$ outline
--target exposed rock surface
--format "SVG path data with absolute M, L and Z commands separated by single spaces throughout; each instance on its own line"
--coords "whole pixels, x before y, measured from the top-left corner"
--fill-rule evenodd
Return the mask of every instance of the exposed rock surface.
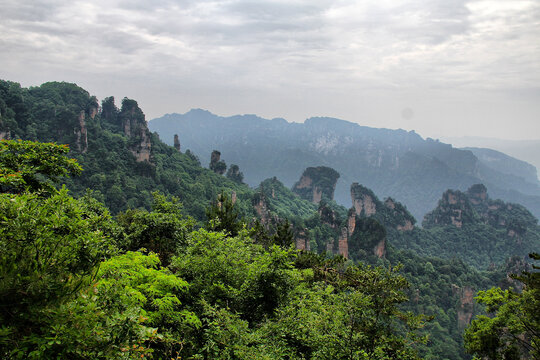
M 474 210 L 471 202 L 466 194 L 456 190 L 447 190 L 443 195 L 436 209 L 426 215 L 422 226 L 429 227 L 440 225 L 452 225 L 461 228 L 464 223 L 474 223 L 478 221 L 478 216 Z
M 393 224 L 397 230 L 402 231 L 411 231 L 414 229 L 414 225 L 416 221 L 414 218 L 401 203 L 395 201 L 391 198 L 387 198 L 384 203 L 385 207 L 385 211 L 389 216 L 390 219 L 392 219 Z M 390 224 L 384 224 L 388 226 Z
M 299 181 L 294 186 L 292 190 L 301 197 L 314 203 L 319 203 L 323 198 L 327 200 L 333 200 L 337 181 L 340 176 L 338 172 L 331 168 L 323 166 L 317 167 L 308 167 L 303 173 Z
M 87 131 L 85 119 L 85 111 L 83 110 L 79 113 L 78 120 L 79 128 L 74 130 L 76 137 L 76 146 L 78 151 L 81 152 L 85 153 L 86 152 L 88 148 L 88 144 Z
M 129 145 L 130 150 L 135 157 L 137 162 L 151 162 L 151 135 L 148 129 L 143 112 L 138 106 L 136 101 L 124 98 L 122 102 L 122 107 L 119 116 L 118 116 L 121 127 L 125 135 L 130 138 Z
M 351 194 L 352 204 L 355 210 L 356 215 L 369 217 L 370 216 L 376 214 L 377 210 L 376 204 L 374 200 L 376 197 L 373 192 L 369 189 L 357 183 L 353 183 L 351 186 Z
M 445 192 L 436 209 L 426 215 L 423 224 L 425 227 L 429 227 L 445 225 L 452 225 L 460 228 L 465 224 L 470 224 L 481 223 L 490 225 L 497 229 L 501 229 L 505 230 L 508 237 L 515 239 L 517 244 L 519 244 L 528 227 L 535 227 L 538 221 L 527 209 L 520 205 L 507 203 L 500 200 L 493 200 L 489 198 L 486 187 L 482 184 L 477 184 L 472 186 L 464 193 L 459 191 L 449 190 Z
M 181 151 L 181 146 L 178 135 L 176 133 L 174 136 L 174 142 L 173 144 L 175 149 L 179 152 Z
M 299 231 L 295 232 L 295 238 L 294 236 L 295 242 L 295 246 L 297 250 L 311 251 L 310 250 L 310 243 L 308 234 L 307 229 L 300 229 Z
M 476 293 L 474 289 L 468 286 L 460 287 L 456 285 L 452 285 L 452 291 L 453 295 L 457 295 L 459 299 L 459 305 L 457 313 L 458 328 L 463 329 L 469 325 L 471 321 L 472 317 L 474 313 L 474 297 Z
M 226 166 L 225 162 L 221 160 L 221 152 L 217 150 L 213 150 L 211 154 L 211 157 L 209 167 L 211 170 L 220 175 L 224 174 L 226 170 Z

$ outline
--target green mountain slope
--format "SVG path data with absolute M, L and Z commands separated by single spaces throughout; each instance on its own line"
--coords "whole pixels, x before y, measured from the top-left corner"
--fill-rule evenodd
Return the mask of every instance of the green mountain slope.
M 68 187 L 75 196 L 83 194 L 87 188 L 94 190 L 94 196 L 101 200 L 115 213 L 131 208 L 150 208 L 153 191 L 159 191 L 165 194 L 179 197 L 188 213 L 201 221 L 205 218 L 205 209 L 221 191 L 235 192 L 240 209 L 245 215 L 252 214 L 251 197 L 253 192 L 246 186 L 228 179 L 202 167 L 199 160 L 190 152 L 181 153 L 174 148 L 164 144 L 157 135 L 148 131 L 143 113 L 134 100 L 124 98 L 119 110 L 115 105 L 114 98 L 105 98 L 100 109 L 96 98 L 83 89 L 73 84 L 52 82 L 28 89 L 22 88 L 16 83 L 0 81 L 0 133 L 3 138 L 19 139 L 62 143 L 70 146 L 72 156 L 78 160 L 84 170 L 80 176 L 67 180 Z
M 199 155 L 207 156 L 215 146 L 219 148 L 227 161 L 238 164 L 245 174 L 246 182 L 254 186 L 264 179 L 275 176 L 291 188 L 306 167 L 327 166 L 337 170 L 341 176 L 335 189 L 335 200 L 345 206 L 349 201 L 349 187 L 351 183 L 358 182 L 373 190 L 381 198 L 390 196 L 404 203 L 414 216 L 420 219 L 436 205 L 441 193 L 450 188 L 464 191 L 473 184 L 484 183 L 495 197 L 508 201 L 525 204 L 538 218 L 540 214 L 540 184 L 523 180 L 531 178 L 529 173 L 506 171 L 487 166 L 470 151 L 461 150 L 431 139 L 424 139 L 412 131 L 381 129 L 372 128 L 337 119 L 317 117 L 308 119 L 303 123 L 289 123 L 283 119 L 268 120 L 252 115 L 221 117 L 200 109 L 183 114 L 169 114 L 149 122 L 150 129 L 159 133 L 166 143 L 173 144 L 173 134 L 178 134 L 181 143 Z

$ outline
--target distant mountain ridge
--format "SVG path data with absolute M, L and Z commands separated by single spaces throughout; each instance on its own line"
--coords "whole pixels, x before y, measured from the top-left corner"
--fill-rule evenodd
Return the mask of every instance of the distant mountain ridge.
M 461 148 L 473 147 L 478 148 L 490 148 L 524 161 L 540 169 L 540 139 L 534 140 L 508 140 L 493 138 L 475 137 L 467 136 L 465 137 L 441 137 L 440 140 L 446 143 L 452 144 L 454 147 Z
M 310 118 L 303 123 L 290 123 L 280 118 L 269 120 L 253 115 L 239 115 L 228 117 L 221 117 L 201 109 L 195 109 L 183 114 L 169 114 L 149 122 L 149 130 L 157 132 L 165 143 L 173 144 L 173 135 L 178 134 L 182 148 L 189 148 L 202 159 L 203 165 L 213 149 L 220 150 L 224 161 L 239 165 L 248 184 L 255 186 L 264 179 L 275 176 L 283 181 L 286 186 L 292 187 L 306 167 L 327 166 L 337 170 L 341 175 L 336 187 L 335 198 L 338 203 L 345 204 L 349 202 L 349 184 L 359 182 L 372 189 L 380 197 L 391 197 L 400 199 L 419 220 L 435 206 L 441 193 L 449 188 L 465 190 L 473 184 L 482 183 L 489 187 L 492 195 L 505 200 L 525 204 L 536 216 L 540 216 L 540 186 L 526 181 L 531 175 L 526 171 L 515 174 L 504 173 L 485 164 L 471 151 L 461 150 L 432 139 L 424 139 L 413 131 L 382 129 L 367 127 L 343 120 L 323 117 Z

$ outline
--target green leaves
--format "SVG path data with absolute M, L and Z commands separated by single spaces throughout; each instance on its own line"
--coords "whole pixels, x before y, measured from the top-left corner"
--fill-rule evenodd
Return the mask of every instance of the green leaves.
M 1 192 L 12 192 L 16 193 L 29 192 L 34 192 L 55 193 L 54 182 L 58 181 L 60 177 L 79 174 L 82 170 L 75 159 L 71 159 L 66 156 L 70 149 L 65 145 L 58 145 L 50 143 L 41 143 L 25 141 L 0 140 L 0 188 Z
M 486 310 L 490 316 L 478 316 L 464 333 L 465 345 L 468 352 L 491 360 L 506 359 L 540 359 L 540 284 L 538 280 L 540 276 L 538 272 L 525 272 L 522 276 L 515 276 L 526 284 L 525 288 L 521 294 L 508 290 L 497 288 L 479 292 L 476 300 L 486 306 Z M 538 260 L 538 254 L 531 254 L 531 258 Z

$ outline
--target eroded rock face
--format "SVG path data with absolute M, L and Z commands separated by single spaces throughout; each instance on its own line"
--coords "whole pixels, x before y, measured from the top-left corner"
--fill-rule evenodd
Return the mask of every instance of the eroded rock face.
M 149 137 L 147 133 L 146 132 L 142 132 L 141 136 L 141 140 L 139 144 L 133 149 L 131 149 L 131 152 L 135 155 L 137 163 L 138 162 L 150 162 L 151 152 L 151 142 Z
M 452 225 L 461 228 L 464 223 L 473 223 L 479 221 L 479 217 L 473 208 L 471 202 L 466 194 L 456 190 L 447 190 L 443 195 L 436 209 L 426 215 L 424 219 L 423 226 L 428 227 L 438 225 Z
M 347 227 L 345 227 L 341 229 L 341 233 L 339 238 L 338 241 L 338 254 L 342 255 L 343 257 L 347 258 L 349 257 L 348 248 L 349 232 Z
M 124 98 L 122 102 L 122 107 L 119 116 L 124 134 L 130 138 L 130 150 L 135 157 L 137 162 L 151 162 L 151 135 L 148 129 L 143 112 L 138 106 L 136 101 Z
M 79 129 L 75 129 L 76 141 L 76 146 L 78 151 L 81 152 L 85 153 L 87 151 L 88 147 L 87 131 L 86 127 L 85 116 L 85 110 L 81 111 L 78 117 L 79 127 Z
M 98 113 L 98 106 L 91 106 L 89 110 L 89 115 L 92 120 L 94 120 L 95 117 Z
M 225 162 L 221 160 L 221 152 L 217 150 L 213 150 L 211 154 L 211 157 L 209 167 L 211 170 L 220 175 L 223 175 L 225 172 L 227 167 L 226 166 Z
M 310 251 L 310 245 L 309 238 L 307 234 L 307 229 L 302 229 L 296 233 L 295 236 L 295 246 L 297 250 Z
M 181 146 L 178 135 L 176 133 L 174 136 L 174 147 L 179 153 L 181 149 Z
M 392 219 L 394 219 L 393 225 L 397 230 L 402 231 L 412 231 L 414 228 L 414 224 L 416 220 L 414 218 L 401 203 L 395 201 L 390 197 L 385 200 L 384 204 L 386 208 L 386 212 L 391 214 Z
M 463 329 L 469 325 L 473 316 L 474 310 L 474 297 L 476 293 L 474 289 L 468 286 L 460 287 L 456 285 L 452 285 L 452 291 L 453 295 L 458 295 L 459 299 L 459 305 L 457 313 L 458 328 Z
M 467 190 L 467 195 L 468 195 L 471 202 L 476 205 L 483 203 L 488 199 L 487 192 L 487 188 L 482 184 L 476 184 L 472 186 Z
M 253 206 L 255 210 L 263 225 L 268 226 L 270 223 L 271 219 L 271 215 L 267 204 L 266 199 L 263 193 L 257 193 L 253 201 Z
M 374 254 L 379 258 L 383 258 L 385 256 L 386 252 L 385 240 L 382 240 L 377 244 L 373 250 Z
M 364 216 L 368 217 L 376 214 L 377 210 L 375 200 L 375 196 L 372 191 L 357 183 L 353 183 L 351 186 L 351 197 L 353 206 L 355 210 L 356 215 L 360 216 Z
M 404 225 L 397 225 L 397 230 L 402 231 L 412 231 L 414 228 L 414 226 L 411 221 L 407 220 L 406 220 Z
M 300 179 L 294 186 L 292 190 L 301 197 L 314 203 L 319 203 L 322 199 L 333 200 L 334 196 L 334 193 L 337 181 L 340 175 L 334 169 L 327 167 L 321 166 L 319 167 L 310 167 L 305 170 Z

